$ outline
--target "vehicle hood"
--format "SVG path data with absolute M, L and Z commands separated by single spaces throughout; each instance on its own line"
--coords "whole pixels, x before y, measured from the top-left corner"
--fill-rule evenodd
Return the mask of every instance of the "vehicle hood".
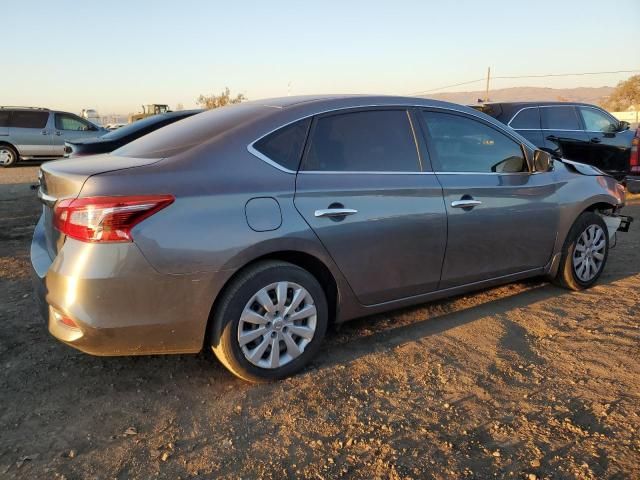
M 570 170 L 583 175 L 590 176 L 611 176 L 594 166 L 561 158 L 560 161 L 567 166 Z

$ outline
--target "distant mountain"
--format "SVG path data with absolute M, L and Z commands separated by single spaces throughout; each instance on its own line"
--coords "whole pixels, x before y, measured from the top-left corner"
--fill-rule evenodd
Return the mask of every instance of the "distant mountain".
M 561 89 L 537 87 L 518 87 L 490 90 L 489 95 L 491 101 L 563 101 L 580 102 L 596 104 L 600 102 L 603 98 L 611 94 L 614 88 L 605 86 L 606 87 L 585 87 Z M 485 97 L 485 91 L 471 91 L 469 92 L 456 92 L 436 93 L 429 95 L 423 95 L 424 97 L 438 99 L 463 104 L 471 104 L 476 103 L 478 99 Z

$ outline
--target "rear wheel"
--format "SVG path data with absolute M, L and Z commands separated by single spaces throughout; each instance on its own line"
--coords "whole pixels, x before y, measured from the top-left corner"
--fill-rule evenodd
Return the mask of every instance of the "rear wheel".
M 600 216 L 592 212 L 584 212 L 577 219 L 570 231 L 564 245 L 559 269 L 554 281 L 557 285 L 573 290 L 580 290 L 591 287 L 598 279 L 604 269 L 608 257 L 609 243 L 608 229 Z
M 0 166 L 5 167 L 9 167 L 14 166 L 18 159 L 18 154 L 14 148 L 8 145 L 0 145 Z
M 215 311 L 210 333 L 211 347 L 217 358 L 236 376 L 252 382 L 262 382 L 280 379 L 291 375 L 303 368 L 317 352 L 326 332 L 328 317 L 328 309 L 324 291 L 316 279 L 307 271 L 290 263 L 275 261 L 266 261 L 254 265 L 234 280 L 224 293 Z

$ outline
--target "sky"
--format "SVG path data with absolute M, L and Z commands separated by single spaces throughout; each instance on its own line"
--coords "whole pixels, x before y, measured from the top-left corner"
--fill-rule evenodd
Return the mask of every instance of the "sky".
M 251 99 L 315 93 L 356 93 L 411 94 L 484 77 L 489 66 L 495 76 L 627 70 L 640 70 L 640 0 L 432 1 L 386 0 L 261 1 L 129 0 L 80 1 L 66 0 L 2 0 L 2 54 L 0 58 L 0 105 L 33 105 L 78 112 L 83 108 L 95 108 L 102 114 L 138 112 L 141 104 L 160 103 L 191 108 L 200 94 L 218 93 L 226 87 Z M 632 73 L 587 76 L 492 81 L 492 88 L 523 86 L 570 87 L 615 85 Z M 482 82 L 439 91 L 483 90 Z

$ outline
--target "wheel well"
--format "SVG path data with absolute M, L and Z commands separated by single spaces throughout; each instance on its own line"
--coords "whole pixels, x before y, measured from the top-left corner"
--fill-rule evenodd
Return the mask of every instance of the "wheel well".
M 218 294 L 213 304 L 210 312 L 204 340 L 206 349 L 206 344 L 209 340 L 208 335 L 210 331 L 210 322 L 212 322 L 218 303 L 226 290 L 238 276 L 248 268 L 261 261 L 268 260 L 277 260 L 290 263 L 304 269 L 310 273 L 318 280 L 326 295 L 329 312 L 329 324 L 333 323 L 337 317 L 338 299 L 338 294 L 337 283 L 331 272 L 324 263 L 314 256 L 309 254 L 297 251 L 280 251 L 270 253 L 254 259 L 234 273 L 227 281 Z
M 0 141 L 0 146 L 5 145 L 10 147 L 14 149 L 19 156 L 19 152 L 17 148 L 12 144 L 8 142 L 4 141 Z
M 591 205 L 584 210 L 584 212 L 588 211 L 593 212 L 606 212 L 615 210 L 616 207 L 614 205 L 604 202 L 600 202 L 592 205 Z

